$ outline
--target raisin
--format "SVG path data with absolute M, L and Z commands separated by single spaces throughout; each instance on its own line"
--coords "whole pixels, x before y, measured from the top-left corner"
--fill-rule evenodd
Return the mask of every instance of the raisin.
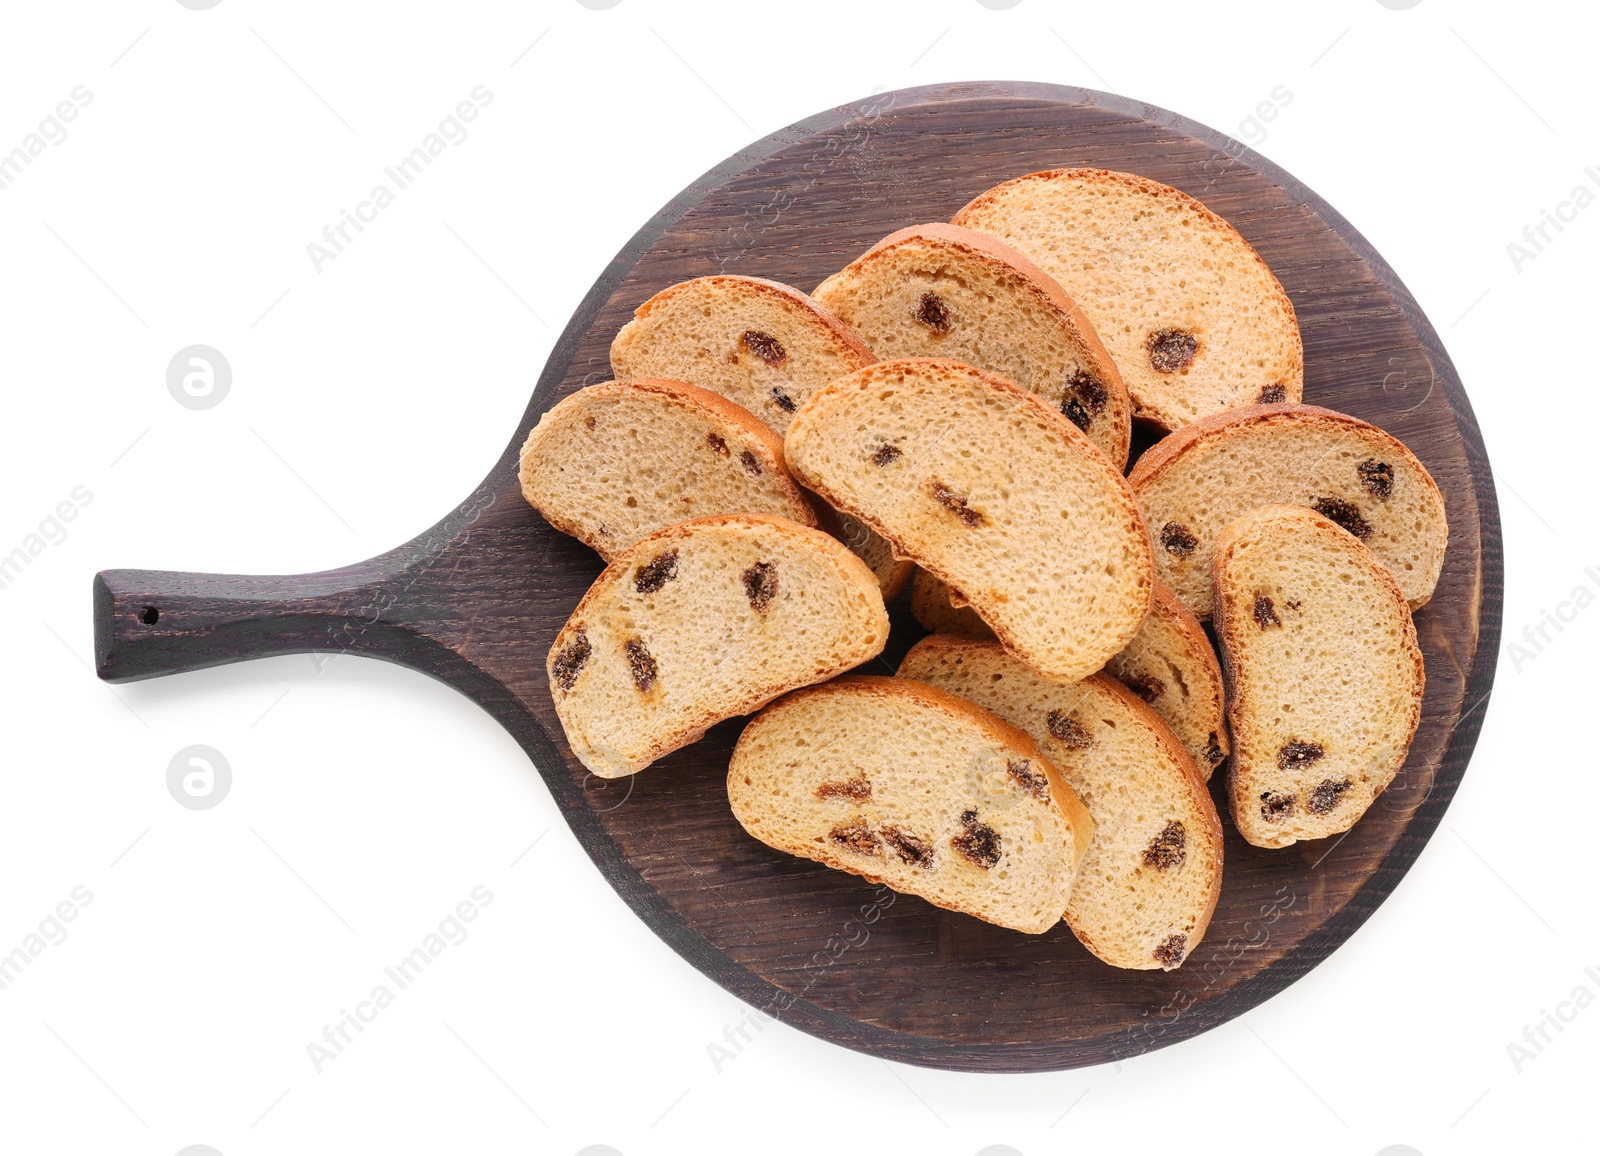
M 1286 390 L 1284 385 L 1275 383 L 1264 387 L 1260 390 L 1257 400 L 1259 404 L 1280 404 L 1286 402 Z
M 1347 778 L 1338 782 L 1326 779 L 1309 793 L 1306 805 L 1308 810 L 1315 814 L 1327 814 L 1336 808 L 1345 792 L 1352 786 L 1352 781 Z
M 1220 746 L 1218 731 L 1213 731 L 1209 733 L 1207 746 L 1204 752 L 1210 763 L 1214 766 L 1222 761 L 1225 756 Z
M 770 391 L 770 395 L 779 408 L 788 413 L 794 413 L 797 408 L 796 404 L 789 394 L 779 387 L 773 387 Z
M 874 464 L 880 467 L 886 467 L 902 457 L 902 450 L 897 446 L 887 443 L 880 446 L 874 453 L 872 457 Z
M 1387 499 L 1392 493 L 1394 477 L 1394 470 L 1390 464 L 1373 459 L 1367 459 L 1358 464 L 1357 471 L 1363 488 L 1370 494 L 1380 499 Z
M 558 652 L 552 666 L 553 677 L 558 687 L 564 691 L 570 691 L 575 683 L 578 676 L 592 654 L 591 646 L 584 630 L 580 627 L 570 642 Z
M 1187 936 L 1181 933 L 1167 936 L 1154 950 L 1152 957 L 1166 970 L 1176 968 L 1183 961 L 1187 944 Z
M 726 441 L 714 432 L 707 434 L 706 443 L 714 453 L 723 456 L 727 456 L 729 452 Z
M 1144 866 L 1153 867 L 1160 872 L 1180 866 L 1186 858 L 1186 829 L 1180 821 L 1169 821 L 1144 851 L 1142 859 Z
M 970 810 L 962 814 L 963 831 L 951 838 L 951 846 L 965 858 L 976 865 L 987 870 L 993 867 L 1001 858 L 1001 836 L 995 829 L 977 821 L 976 811 Z
M 1162 544 L 1167 551 L 1177 557 L 1189 557 L 1199 545 L 1198 537 L 1186 526 L 1175 522 L 1168 522 L 1162 528 L 1160 534 Z
M 866 855 L 876 854 L 879 842 L 878 838 L 860 817 L 856 817 L 846 824 L 837 825 L 830 830 L 829 837 L 832 841 L 856 853 Z
M 914 314 L 915 319 L 932 331 L 936 335 L 945 336 L 952 328 L 953 320 L 950 310 L 943 300 L 935 293 L 925 291 Z
M 752 608 L 758 612 L 764 612 L 778 593 L 778 577 L 776 564 L 769 561 L 762 561 L 755 564 L 741 573 L 741 580 L 748 600 Z
M 595 429 L 596 425 L 596 417 L 590 416 L 585 419 L 585 428 L 589 430 Z
M 816 790 L 816 794 L 819 799 L 843 797 L 857 800 L 870 799 L 872 791 L 870 782 L 859 776 L 852 779 L 821 783 Z
M 1277 758 L 1277 763 L 1280 769 L 1285 771 L 1296 770 L 1306 767 L 1324 757 L 1325 751 L 1321 744 L 1292 739 L 1281 748 Z
M 1270 627 L 1282 627 L 1282 622 L 1278 615 L 1272 598 L 1264 594 L 1257 594 L 1254 599 L 1253 612 L 1253 617 L 1259 628 L 1264 630 Z
M 1091 423 L 1092 419 L 1085 407 L 1075 398 L 1069 396 L 1063 399 L 1062 412 L 1079 430 L 1087 431 Z
M 1097 415 L 1103 412 L 1109 397 L 1108 389 L 1093 374 L 1081 369 L 1074 372 L 1067 382 L 1068 391 L 1090 415 Z
M 784 347 L 775 337 L 757 330 L 749 330 L 742 333 L 739 344 L 746 350 L 752 353 L 770 366 L 780 366 L 787 358 L 787 353 Z
M 1070 748 L 1079 750 L 1086 749 L 1093 745 L 1093 739 L 1089 732 L 1080 722 L 1063 711 L 1052 710 L 1047 713 L 1046 723 L 1049 733 L 1064 745 Z
M 1328 497 L 1318 499 L 1311 505 L 1314 510 L 1337 524 L 1357 538 L 1363 540 L 1371 536 L 1372 527 L 1363 517 L 1359 508 L 1355 504 L 1339 498 Z
M 899 855 L 904 863 L 930 869 L 933 864 L 933 846 L 911 832 L 892 824 L 886 824 L 879 829 L 882 837 Z
M 936 480 L 931 483 L 931 492 L 934 500 L 951 512 L 968 528 L 975 528 L 983 524 L 987 519 L 983 513 L 969 506 L 966 498 L 955 493 L 941 482 Z
M 1139 673 L 1123 679 L 1124 684 L 1146 703 L 1151 704 L 1165 692 L 1165 683 L 1151 674 Z
M 665 584 L 678 576 L 678 549 L 671 549 L 655 557 L 651 562 L 637 570 L 635 576 L 635 591 L 642 594 L 652 594 L 663 588 Z
M 1198 347 L 1198 341 L 1192 333 L 1179 329 L 1166 329 L 1149 334 L 1145 343 L 1152 368 L 1159 373 L 1168 374 L 1176 372 L 1189 366 L 1194 360 Z
M 1048 778 L 1045 773 L 1033 766 L 1029 759 L 1013 760 L 1007 762 L 1007 774 L 1023 789 L 1041 801 L 1049 801 L 1051 796 Z
M 627 642 L 624 647 L 633 680 L 637 689 L 641 692 L 647 692 L 657 680 L 657 665 L 642 640 L 634 639 Z
M 1263 820 L 1270 823 L 1277 823 L 1289 817 L 1294 812 L 1295 798 L 1292 794 L 1282 794 L 1264 791 L 1260 796 L 1260 813 Z
M 760 462 L 751 450 L 743 450 L 740 455 L 740 461 L 746 470 L 755 476 L 761 476 L 763 472 Z

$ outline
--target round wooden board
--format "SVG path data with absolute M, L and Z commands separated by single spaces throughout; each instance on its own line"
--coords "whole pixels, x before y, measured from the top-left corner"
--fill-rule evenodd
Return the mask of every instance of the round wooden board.
M 478 490 L 428 533 L 378 559 L 315 576 L 235 577 L 109 570 L 95 579 L 97 657 L 102 678 L 138 678 L 269 654 L 312 650 L 365 654 L 411 665 L 449 682 L 493 713 L 524 745 L 595 864 L 642 918 L 694 966 L 751 1005 L 837 1044 L 909 1063 L 973 1071 L 1051 1070 L 1117 1060 L 1190 1037 L 1241 1014 L 1294 981 L 1347 939 L 1394 887 L 1436 827 L 1466 768 L 1491 686 L 1502 611 L 1500 527 L 1489 466 L 1473 413 L 1437 337 L 1395 274 L 1348 223 L 1301 183 L 1229 138 L 1161 109 L 1086 90 L 1022 83 L 973 83 L 896 91 L 817 116 L 766 138 L 706 174 L 654 217 L 604 271 L 561 337 L 507 450 Z M 1404 771 L 1347 836 L 1273 852 L 1249 847 L 1228 827 L 1223 892 L 1207 936 L 1178 972 L 1118 971 L 1090 957 L 1062 923 L 1041 937 L 1007 931 L 766 848 L 742 832 L 727 808 L 724 769 L 744 720 L 733 720 L 630 780 L 598 781 L 570 756 L 552 707 L 543 665 L 550 642 L 602 565 L 588 549 L 554 531 L 519 497 L 516 450 L 541 413 L 576 388 L 609 378 L 608 345 L 637 305 L 672 282 L 720 272 L 760 275 L 808 290 L 897 227 L 947 219 L 978 192 L 1018 174 L 1070 165 L 1138 172 L 1191 193 L 1237 227 L 1278 275 L 1297 309 L 1306 349 L 1305 401 L 1354 414 L 1399 436 L 1425 463 L 1445 495 L 1452 538 L 1436 596 L 1416 617 L 1429 677 L 1421 725 Z M 871 669 L 888 672 L 922 631 L 898 604 L 889 651 Z

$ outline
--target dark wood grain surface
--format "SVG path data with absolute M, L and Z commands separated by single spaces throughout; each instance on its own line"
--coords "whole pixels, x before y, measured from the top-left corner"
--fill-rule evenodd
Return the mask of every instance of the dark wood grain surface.
M 484 706 L 523 744 L 593 861 L 642 918 L 696 967 L 747 1002 L 837 1044 L 912 1063 L 985 1072 L 1058 1069 L 1123 1058 L 1195 1035 L 1239 1015 L 1303 975 L 1351 934 L 1389 893 L 1429 839 L 1465 771 L 1490 689 L 1500 626 L 1502 569 L 1497 508 L 1476 420 L 1438 338 L 1391 270 L 1350 225 L 1305 186 L 1235 142 L 1164 110 L 1085 90 L 1014 83 L 974 83 L 889 92 L 784 129 L 707 173 L 647 223 L 598 280 L 557 344 L 521 423 L 482 486 L 424 536 L 374 560 L 318 575 L 256 578 L 107 570 L 94 582 L 98 672 L 109 680 L 141 678 L 270 654 L 315 650 L 373 655 L 433 673 Z M 1228 827 L 1223 893 L 1207 935 L 1179 972 L 1119 972 L 1093 959 L 1062 924 L 1041 937 L 1013 933 L 770 850 L 744 834 L 728 812 L 723 775 L 743 720 L 734 720 L 628 781 L 596 780 L 568 754 L 548 694 L 542 657 L 601 565 L 594 553 L 550 529 L 518 494 L 515 452 L 537 416 L 575 388 L 608 378 L 608 343 L 638 304 L 672 282 L 721 271 L 767 276 L 808 290 L 884 235 L 907 224 L 947 219 L 977 192 L 1012 176 L 1055 166 L 1097 166 L 1139 173 L 1190 192 L 1234 224 L 1265 258 L 1295 302 L 1306 345 L 1306 401 L 1351 413 L 1393 432 L 1417 453 L 1444 491 L 1452 537 L 1437 595 L 1416 617 L 1429 676 L 1422 723 L 1404 771 L 1347 836 L 1271 852 L 1246 846 Z M 899 605 L 889 651 L 872 669 L 890 670 L 921 631 Z

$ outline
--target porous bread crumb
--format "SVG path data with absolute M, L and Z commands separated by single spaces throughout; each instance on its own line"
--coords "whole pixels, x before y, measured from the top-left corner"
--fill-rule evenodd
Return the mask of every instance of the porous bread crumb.
M 1175 932 L 1190 946 L 1202 938 L 1220 891 L 1222 855 L 1221 822 L 1191 758 L 1158 716 L 1112 679 L 1099 674 L 1079 682 L 1042 678 L 994 643 L 932 635 L 912 648 L 900 666 L 898 677 L 923 681 L 969 700 L 1029 733 L 1047 759 L 1088 808 L 1096 829 L 1066 907 L 1067 923 L 1091 951 L 1113 966 L 1143 969 L 1180 964 L 1186 951 L 1168 952 L 1165 964 L 1159 951 Z
M 1267 387 L 1282 389 L 1280 400 L 1300 401 L 1303 377 L 1303 350 L 1293 305 L 1265 263 L 1233 227 L 1183 192 L 1136 175 L 1093 169 L 1062 169 L 1022 176 L 985 191 L 954 216 L 954 223 L 997 237 L 1038 264 L 1078 302 L 1121 371 L 1137 415 L 1172 430 L 1208 415 L 1256 402 Z
M 1217 631 L 1229 684 L 1229 714 L 1234 745 L 1229 790 L 1237 827 L 1248 843 L 1277 848 L 1346 831 L 1358 820 L 1403 764 L 1419 719 L 1425 675 L 1411 615 L 1390 572 L 1360 542 L 1309 508 L 1265 506 L 1230 523 L 1217 538 L 1214 576 L 1218 596 Z M 1254 608 L 1263 597 L 1299 607 L 1271 629 L 1260 629 Z
M 1442 568 L 1448 533 L 1443 497 L 1421 462 L 1392 435 L 1347 415 L 1309 405 L 1254 406 L 1200 421 L 1160 441 L 1139 459 L 1128 479 L 1151 526 L 1162 526 L 1165 546 L 1154 555 L 1161 578 L 1200 620 L 1212 616 L 1211 560 L 1213 543 L 1226 523 L 1262 506 L 1285 503 L 1319 509 L 1361 540 L 1389 570 L 1413 610 L 1428 601 Z M 1175 551 L 1167 536 L 1172 527 L 1180 526 L 1193 546 Z M 1386 491 L 1382 498 L 1372 492 L 1373 485 Z M 1387 471 L 1374 470 L 1372 462 L 1382 463 Z
M 1127 463 L 1133 409 L 1118 369 L 1082 311 L 1050 276 L 1016 251 L 990 237 L 948 224 L 923 224 L 894 232 L 816 288 L 813 297 L 849 326 L 882 358 L 933 356 L 958 360 L 995 373 L 1035 394 L 1070 420 L 1120 469 Z
M 909 680 L 852 676 L 790 694 L 755 717 L 740 736 L 729 765 L 728 790 L 733 813 L 747 832 L 772 847 L 866 877 L 942 906 L 1028 933 L 1041 933 L 1059 921 L 1093 823 L 1030 738 L 962 699 Z M 870 799 L 821 791 L 826 783 L 871 779 Z M 1011 773 L 1010 766 L 1023 763 L 1047 778 L 1043 797 Z
M 595 775 L 608 778 L 634 773 L 668 752 L 695 740 L 713 723 L 752 711 L 786 690 L 824 680 L 873 658 L 887 641 L 888 621 L 878 584 L 864 564 L 828 534 L 780 519 L 741 514 L 702 519 L 661 530 L 624 551 L 596 580 L 552 645 L 547 665 L 556 710 L 574 754 Z M 641 592 L 637 577 L 670 555 L 675 577 Z

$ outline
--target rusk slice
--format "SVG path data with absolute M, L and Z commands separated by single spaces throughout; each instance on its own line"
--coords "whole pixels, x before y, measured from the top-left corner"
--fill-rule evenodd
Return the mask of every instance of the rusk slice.
M 912 580 L 910 606 L 914 618 L 929 632 L 937 634 L 951 634 L 991 641 L 996 637 L 979 615 L 962 599 L 959 607 L 945 583 L 924 569 L 917 568 Z
M 876 361 L 870 349 L 840 321 L 804 293 L 775 281 L 736 275 L 716 275 L 679 283 L 659 292 L 636 310 L 635 317 L 620 330 L 610 349 L 611 367 L 617 377 L 664 378 L 689 382 L 727 397 L 783 435 L 799 406 L 823 384 Z M 912 563 L 894 558 L 888 546 L 868 529 L 845 519 L 840 535 L 877 575 L 886 598 L 895 597 L 909 580 Z
M 592 585 L 550 648 L 546 670 L 556 709 L 574 754 L 595 775 L 608 778 L 635 773 L 663 755 L 695 741 L 715 722 L 751 712 L 785 691 L 828 679 L 879 654 L 888 638 L 888 621 L 878 585 L 866 566 L 833 537 L 780 518 L 742 514 L 711 517 L 673 526 L 646 537 L 617 557 Z
M 851 328 L 881 358 L 924 356 L 950 358 L 989 370 L 1040 396 L 1085 432 L 1119 470 L 1127 464 L 1131 424 L 1131 404 L 1117 368 L 1083 313 L 1052 278 L 1016 250 L 990 237 L 957 226 L 935 223 L 906 228 L 891 235 L 815 289 L 813 297 Z
M 1198 422 L 1160 441 L 1142 456 L 1128 478 L 1156 539 L 1156 558 L 1160 576 L 1200 620 L 1212 614 L 1210 567 L 1215 537 L 1229 521 L 1260 506 L 1277 503 L 1310 506 L 1357 536 L 1390 570 L 1412 609 L 1429 600 L 1440 574 L 1448 536 L 1444 500 L 1427 470 L 1401 442 L 1382 430 L 1347 415 L 1310 405 L 1253 406 Z
M 1208 780 L 1230 751 L 1225 716 L 1225 689 L 1218 658 L 1202 626 L 1165 584 L 1157 581 L 1150 614 L 1129 646 L 1109 661 L 1104 671 L 1134 692 L 1163 719 L 1192 756 L 1203 779 Z
M 579 539 L 609 560 L 647 534 L 673 524 L 716 514 L 749 512 L 773 515 L 816 527 L 817 515 L 784 464 L 781 439 L 751 414 L 714 393 L 678 382 L 637 379 L 603 383 L 577 391 L 549 410 L 530 433 L 521 453 L 520 478 L 523 495 L 554 527 Z
M 1221 890 L 1222 830 L 1215 808 L 1192 759 L 1163 721 L 1121 684 L 1100 674 L 1076 683 L 1042 678 L 993 643 L 931 635 L 913 647 L 900 666 L 899 677 L 920 680 L 966 698 L 1027 732 L 1087 807 L 1094 823 L 1094 837 L 1082 862 L 1065 909 L 1066 921 L 1088 949 L 1112 966 L 1134 969 L 1177 968 L 1203 937 Z
M 1245 840 L 1260 847 L 1281 847 L 1346 831 L 1358 820 L 1403 764 L 1420 718 L 1425 673 L 1414 626 L 1404 599 L 1390 572 L 1355 537 L 1320 515 L 1299 506 L 1267 506 L 1231 522 L 1218 538 L 1214 558 L 1218 633 L 1227 676 L 1234 751 L 1228 786 L 1235 823 Z
M 1304 354 L 1293 305 L 1265 263 L 1232 226 L 1185 193 L 1137 175 L 1094 169 L 1064 169 L 1024 175 L 982 193 L 956 215 L 953 223 L 997 237 L 1029 257 L 1078 302 L 1119 367 L 1139 416 L 1173 430 L 1207 415 L 1260 402 L 1301 400 Z
M 924 898 L 934 904 L 1027 933 L 1043 933 L 1060 920 L 1080 860 L 1094 829 L 1081 803 L 1027 735 L 969 702 L 922 684 L 896 678 L 852 676 L 790 694 L 758 715 L 742 733 L 729 764 L 728 787 L 733 813 L 747 832 L 768 845 Z
M 663 290 L 641 305 L 613 341 L 609 357 L 616 377 L 643 377 L 686 381 L 725 396 L 764 421 L 782 435 L 796 411 L 823 384 L 874 362 L 871 350 L 841 322 L 804 293 L 774 281 L 745 276 L 719 275 L 688 280 Z
M 857 517 L 889 541 L 895 550 L 958 590 L 1003 643 L 1036 670 L 1055 677 L 1076 678 L 1095 672 L 1134 637 L 1150 606 L 1153 567 L 1149 535 L 1123 477 L 1060 412 L 1007 380 L 959 362 L 912 358 L 879 363 L 823 387 L 798 413 L 785 440 L 786 459 L 796 477 L 835 506 Z

